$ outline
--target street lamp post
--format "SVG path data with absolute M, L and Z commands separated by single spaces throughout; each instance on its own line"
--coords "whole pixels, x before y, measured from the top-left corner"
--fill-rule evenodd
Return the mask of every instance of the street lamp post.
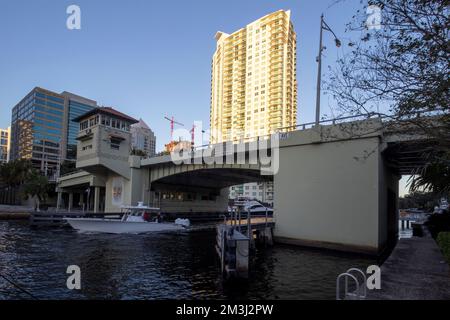
M 337 37 L 336 35 L 324 20 L 324 17 L 322 13 L 320 20 L 320 34 L 319 53 L 317 58 L 318 66 L 317 86 L 316 99 L 316 114 L 315 125 L 319 125 L 320 121 L 320 108 L 321 86 L 321 78 L 322 56 L 323 49 L 327 48 L 323 46 L 323 30 L 330 31 L 333 35 L 335 39 L 335 43 L 337 47 L 341 47 L 341 42 Z

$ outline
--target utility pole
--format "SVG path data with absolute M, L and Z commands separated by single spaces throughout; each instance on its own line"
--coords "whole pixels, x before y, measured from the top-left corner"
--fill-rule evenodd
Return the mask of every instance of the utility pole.
M 318 126 L 320 122 L 320 110 L 321 80 L 321 69 L 322 55 L 323 47 L 322 43 L 323 35 L 323 15 L 322 13 L 320 20 L 320 34 L 319 53 L 317 58 L 318 66 L 317 84 L 316 101 L 316 114 L 315 125 Z
M 316 59 L 318 63 L 317 87 L 316 98 L 316 114 L 315 125 L 318 126 L 320 122 L 320 109 L 321 87 L 321 77 L 322 57 L 322 51 L 327 48 L 323 46 L 323 30 L 330 31 L 333 35 L 335 39 L 335 43 L 338 48 L 341 46 L 341 42 L 336 35 L 324 20 L 323 13 L 320 18 L 320 34 L 319 53 Z

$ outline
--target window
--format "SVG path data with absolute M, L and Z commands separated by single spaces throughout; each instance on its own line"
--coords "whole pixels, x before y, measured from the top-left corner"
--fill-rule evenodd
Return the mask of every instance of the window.
M 110 145 L 111 149 L 115 150 L 119 150 L 120 148 L 121 139 L 113 138 L 110 139 L 111 143 Z
M 110 146 L 111 148 L 111 149 L 115 150 L 119 150 L 120 148 L 120 144 L 118 144 L 111 142 Z
M 89 125 L 88 121 L 86 119 L 84 122 L 83 120 L 80 124 L 80 131 L 83 130 L 87 129 Z

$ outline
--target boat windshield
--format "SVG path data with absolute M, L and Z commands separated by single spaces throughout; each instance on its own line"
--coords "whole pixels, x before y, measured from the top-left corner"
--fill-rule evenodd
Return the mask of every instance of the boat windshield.
M 152 217 L 152 216 L 156 216 L 159 212 L 159 208 L 142 208 L 132 207 L 128 207 L 126 208 L 122 208 L 122 214 L 123 212 L 122 221 L 148 221 L 153 218 Z

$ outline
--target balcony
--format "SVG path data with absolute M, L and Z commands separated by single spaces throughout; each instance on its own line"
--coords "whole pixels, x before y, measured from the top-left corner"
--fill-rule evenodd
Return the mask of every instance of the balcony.
M 80 131 L 77 137 L 76 136 L 76 140 L 81 141 L 86 141 L 92 139 L 93 135 L 93 133 L 91 129 L 85 129 L 87 130 Z

